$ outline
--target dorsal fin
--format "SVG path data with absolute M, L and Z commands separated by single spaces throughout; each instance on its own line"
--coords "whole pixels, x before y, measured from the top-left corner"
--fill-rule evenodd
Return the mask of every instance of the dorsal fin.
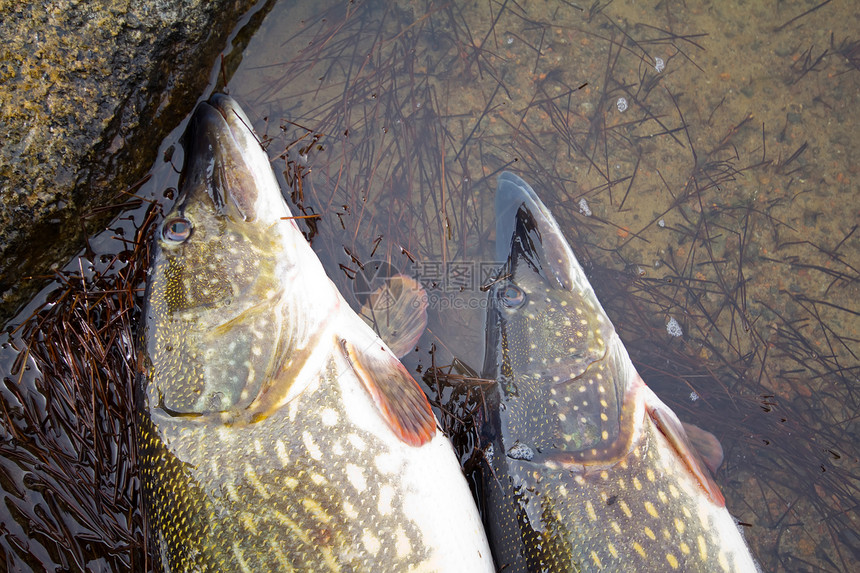
M 386 422 L 398 438 L 410 445 L 419 446 L 431 440 L 436 431 L 436 421 L 427 398 L 417 383 L 402 364 L 380 343 L 360 350 L 348 341 L 341 340 L 341 347 L 347 360 L 369 393 Z
M 725 507 L 725 500 L 719 488 L 711 476 L 711 473 L 687 435 L 681 423 L 672 411 L 662 403 L 648 405 L 646 409 L 660 431 L 664 435 L 705 491 L 712 502 L 721 507 Z

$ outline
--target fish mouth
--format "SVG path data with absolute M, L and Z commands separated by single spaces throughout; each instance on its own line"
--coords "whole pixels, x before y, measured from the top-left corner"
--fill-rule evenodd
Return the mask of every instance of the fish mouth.
M 526 260 L 533 269 L 549 279 L 554 278 L 564 290 L 591 290 L 584 273 L 554 218 L 529 184 L 513 173 L 504 172 L 499 176 L 495 202 L 496 218 L 496 256 L 498 261 L 510 260 L 513 264 L 518 255 Z M 504 237 L 510 237 L 510 242 L 506 243 Z
M 198 105 L 191 118 L 182 139 L 186 164 L 183 169 L 179 185 L 183 196 L 183 203 L 203 199 L 202 195 L 206 194 L 217 212 L 237 220 L 249 222 L 258 220 L 267 213 L 267 208 L 275 208 L 276 212 L 283 211 L 283 207 L 277 208 L 280 201 L 280 190 L 271 168 L 268 157 L 252 130 L 252 124 L 235 100 L 228 95 L 217 93 Z M 276 190 L 275 200 L 270 200 L 271 190 Z

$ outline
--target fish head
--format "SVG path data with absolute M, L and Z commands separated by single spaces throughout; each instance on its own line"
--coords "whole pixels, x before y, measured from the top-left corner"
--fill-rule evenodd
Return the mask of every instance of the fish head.
M 264 385 L 288 378 L 276 374 L 290 363 L 306 358 L 309 338 L 325 323 L 326 310 L 337 305 L 337 298 L 321 266 L 290 214 L 264 150 L 252 131 L 250 121 L 232 98 L 218 93 L 197 106 L 182 139 L 185 156 L 177 201 L 167 214 L 157 232 L 148 286 L 144 350 L 148 374 L 147 395 L 151 406 L 159 405 L 163 411 L 180 416 L 220 415 L 226 420 L 252 419 L 263 411 L 257 398 L 270 389 Z M 286 390 L 275 393 L 282 398 Z
M 505 262 L 490 290 L 487 325 L 487 348 L 484 367 L 485 377 L 498 380 L 500 407 L 500 429 L 508 456 L 581 472 L 611 467 L 626 458 L 647 432 L 658 431 L 671 445 L 680 461 L 715 506 L 723 507 L 724 500 L 701 454 L 702 447 L 696 447 L 678 417 L 645 385 L 552 214 L 524 180 L 506 171 L 499 178 L 496 200 L 496 231 L 497 259 Z
M 551 214 L 528 184 L 515 175 L 505 172 L 499 178 L 496 200 L 496 232 L 497 260 L 505 262 L 490 289 L 485 374 L 498 380 L 504 406 L 505 423 L 518 436 L 522 446 L 535 450 L 557 450 L 595 456 L 615 447 L 623 432 L 625 421 L 624 403 L 632 384 L 627 355 L 582 269 Z

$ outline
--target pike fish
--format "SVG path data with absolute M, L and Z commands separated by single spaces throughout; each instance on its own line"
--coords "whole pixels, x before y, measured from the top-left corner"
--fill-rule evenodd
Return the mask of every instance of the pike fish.
M 677 417 L 642 381 L 554 218 L 527 183 L 512 173 L 500 174 L 496 197 L 497 260 L 506 261 L 489 291 L 484 377 L 498 381 L 486 397 L 487 408 L 481 431 L 485 458 L 483 484 L 487 532 L 497 565 L 501 571 L 750 572 L 758 570 L 735 521 L 726 510 L 723 497 Z
M 152 542 L 164 571 L 493 571 L 490 553 L 477 510 L 450 444 L 439 430 L 425 395 L 403 365 L 343 299 L 290 215 L 267 157 L 242 110 L 230 96 L 217 94 L 198 106 L 184 135 L 185 160 L 178 199 L 156 232 L 140 346 L 141 370 L 138 380 L 138 425 L 141 477 Z

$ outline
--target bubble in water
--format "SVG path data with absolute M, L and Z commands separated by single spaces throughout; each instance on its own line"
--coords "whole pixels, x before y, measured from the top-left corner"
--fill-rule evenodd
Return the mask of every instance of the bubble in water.
M 661 218 L 657 223 L 660 228 L 665 228 L 665 220 Z
M 534 451 L 527 445 L 517 441 L 507 452 L 508 457 L 518 460 L 531 461 L 534 457 Z
M 699 395 L 695 391 L 691 391 L 691 392 L 689 396 L 690 400 L 694 402 L 698 400 L 699 399 Z
M 627 110 L 628 106 L 628 103 L 625 97 L 619 97 L 616 104 L 619 112 L 623 112 Z
M 682 336 L 683 332 L 681 327 L 677 320 L 673 317 L 670 317 L 666 325 L 666 329 L 669 335 L 673 337 L 678 337 Z
M 665 68 L 665 63 L 663 59 L 659 57 L 655 57 L 655 69 L 658 73 L 662 72 Z
M 578 204 L 580 213 L 587 217 L 592 215 L 592 212 L 585 198 L 581 197 Z

